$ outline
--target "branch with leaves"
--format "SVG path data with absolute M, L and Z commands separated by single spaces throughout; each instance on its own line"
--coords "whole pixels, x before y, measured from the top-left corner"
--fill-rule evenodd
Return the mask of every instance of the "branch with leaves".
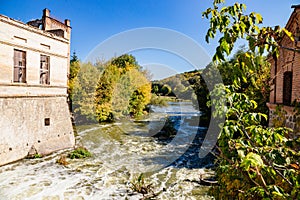
M 235 42 L 239 39 L 243 39 L 247 40 L 249 49 L 252 53 L 257 52 L 262 55 L 266 51 L 271 52 L 272 55 L 278 56 L 278 49 L 279 45 L 278 43 L 285 34 L 293 41 L 294 40 L 291 33 L 287 30 L 278 26 L 273 27 L 260 27 L 263 21 L 262 17 L 259 13 L 253 12 L 249 14 L 244 14 L 246 8 L 246 4 L 236 3 L 230 6 L 219 8 L 220 4 L 226 2 L 223 0 L 218 1 L 214 1 L 214 5 L 212 8 L 208 8 L 202 15 L 202 16 L 210 20 L 210 27 L 207 32 L 206 37 L 206 41 L 209 42 L 209 39 L 213 39 L 218 33 L 222 35 L 219 40 L 219 45 L 216 49 L 216 52 L 213 58 L 214 61 L 225 61 L 225 57 L 230 55 L 233 49 Z
M 287 136 L 291 130 L 284 128 L 266 128 L 262 126 L 262 120 L 267 118 L 266 114 L 256 112 L 259 99 L 254 100 L 250 98 L 253 88 L 262 89 L 262 84 L 257 84 L 260 78 L 262 71 L 262 62 L 256 59 L 258 55 L 261 56 L 267 53 L 271 54 L 274 58 L 278 57 L 281 39 L 286 36 L 293 40 L 291 33 L 285 29 L 278 26 L 272 27 L 262 27 L 263 17 L 258 13 L 252 12 L 249 14 L 245 14 L 246 4 L 235 3 L 235 5 L 225 6 L 225 0 L 215 0 L 212 7 L 203 12 L 203 17 L 209 19 L 210 23 L 210 27 L 207 32 L 206 39 L 207 42 L 216 37 L 220 37 L 219 44 L 213 57 L 213 61 L 220 66 L 226 61 L 226 57 L 230 56 L 237 40 L 241 39 L 246 41 L 248 45 L 246 52 L 239 54 L 231 63 L 231 73 L 230 75 L 233 80 L 230 85 L 225 86 L 227 103 L 225 107 L 217 107 L 217 112 L 223 111 L 226 112 L 226 119 L 218 140 L 218 148 L 220 152 L 218 160 L 217 177 L 220 185 L 212 187 L 211 192 L 217 199 L 230 199 L 234 198 L 243 199 L 300 199 L 300 173 L 299 168 L 300 154 L 297 150 L 300 146 L 300 139 L 289 139 Z M 216 91 L 211 92 L 215 96 Z

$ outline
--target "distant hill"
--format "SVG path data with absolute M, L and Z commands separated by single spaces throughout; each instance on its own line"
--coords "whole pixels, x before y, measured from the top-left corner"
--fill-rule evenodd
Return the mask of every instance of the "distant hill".
M 158 80 L 152 81 L 152 93 L 154 93 L 158 95 L 159 96 L 173 96 L 179 98 L 177 99 L 192 100 L 195 87 L 196 84 L 200 82 L 202 70 L 194 70 L 192 71 L 186 72 L 174 75 L 161 80 Z

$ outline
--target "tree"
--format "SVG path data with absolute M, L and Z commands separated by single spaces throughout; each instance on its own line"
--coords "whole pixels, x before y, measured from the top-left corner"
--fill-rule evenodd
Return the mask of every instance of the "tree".
M 120 77 L 120 72 L 117 66 L 113 65 L 107 65 L 104 71 L 101 75 L 99 79 L 98 81 L 97 79 L 97 85 L 95 93 L 95 101 L 96 111 L 97 121 L 101 122 L 104 121 L 112 121 L 113 119 L 112 107 L 111 102 L 113 94 L 114 89 L 117 82 Z
M 108 62 L 98 82 L 96 89 L 96 94 L 95 99 L 97 120 L 100 122 L 105 121 L 111 121 L 118 118 L 127 115 L 137 116 L 142 114 L 147 105 L 150 101 L 151 95 L 151 86 L 150 82 L 146 79 L 147 74 L 137 63 L 136 59 L 131 55 L 126 54 L 119 57 L 115 58 Z
M 80 69 L 77 76 L 75 77 L 73 81 L 74 83 L 72 91 L 73 111 L 75 118 L 75 122 L 78 123 L 92 123 L 96 122 L 95 114 L 95 110 L 94 99 L 96 85 L 99 78 L 99 73 L 95 66 L 90 63 L 85 63 L 87 64 L 80 64 Z
M 251 59 L 251 63 L 246 63 L 248 62 L 247 58 L 245 61 L 246 54 L 248 54 L 246 50 L 241 49 L 234 54 L 232 59 L 228 61 L 220 63 L 217 67 L 222 77 L 223 83 L 226 85 L 234 85 L 238 88 L 236 91 L 241 93 L 245 93 L 251 99 L 256 101 L 258 105 L 254 111 L 262 113 L 268 115 L 268 108 L 266 104 L 269 99 L 270 89 L 269 85 L 270 77 L 270 64 L 266 60 L 264 56 L 257 55 L 256 53 L 253 54 L 253 58 Z M 244 62 L 246 66 L 247 65 L 253 65 L 258 66 L 248 71 L 236 66 L 240 66 L 240 62 L 242 66 Z M 265 120 L 265 125 L 267 125 Z
M 265 52 L 269 52 L 275 59 L 278 55 L 278 42 L 285 33 L 293 40 L 293 39 L 288 31 L 277 26 L 273 28 L 269 27 L 259 27 L 263 20 L 261 15 L 253 12 L 248 15 L 244 13 L 246 6 L 245 4 L 235 3 L 234 5 L 222 7 L 223 0 L 214 0 L 212 7 L 207 9 L 203 14 L 210 22 L 210 27 L 207 32 L 206 41 L 220 33 L 219 45 L 212 60 L 217 64 L 226 61 L 226 57 L 230 55 L 234 47 L 235 43 L 238 39 L 245 39 L 248 43 L 248 48 L 246 52 L 238 55 L 232 63 L 224 62 L 224 68 L 229 68 L 232 72 L 227 86 L 218 85 L 225 89 L 227 102 L 226 106 L 217 108 L 216 110 L 226 112 L 226 119 L 218 140 L 218 144 L 216 148 L 219 150 L 218 159 L 218 165 L 216 172 L 219 185 L 212 188 L 211 193 L 218 199 L 230 199 L 234 198 L 243 199 L 300 199 L 300 181 L 299 162 L 300 158 L 299 149 L 299 139 L 291 139 L 287 138 L 288 130 L 285 128 L 264 128 L 261 123 L 263 118 L 268 118 L 265 114 L 256 111 L 257 106 L 257 102 L 251 98 L 255 97 L 247 92 L 255 87 L 260 91 L 265 83 L 255 83 L 260 80 L 263 72 L 261 57 Z M 210 95 L 217 95 L 219 90 L 216 88 Z M 212 113 L 216 115 L 219 113 Z
M 80 61 L 79 61 L 77 56 L 75 52 L 74 51 L 71 59 L 70 62 L 70 73 L 68 79 L 69 77 L 68 84 L 68 91 L 67 89 L 68 94 L 68 98 L 69 108 L 72 113 L 73 96 L 74 90 L 74 88 L 75 80 L 77 76 L 80 69 Z
M 138 64 L 134 56 L 133 56 L 129 54 L 125 54 L 120 56 L 119 57 L 112 60 L 111 63 L 113 65 L 118 66 L 116 67 L 121 68 L 125 69 L 128 66 L 133 66 L 139 70 L 142 68 L 138 65 Z
M 140 116 L 144 114 L 145 113 L 144 111 L 146 107 L 150 102 L 151 98 L 151 84 L 144 74 L 137 70 L 133 69 L 130 73 L 131 73 L 131 77 L 133 78 L 133 84 L 135 88 L 130 99 L 129 104 L 129 113 L 133 116 Z

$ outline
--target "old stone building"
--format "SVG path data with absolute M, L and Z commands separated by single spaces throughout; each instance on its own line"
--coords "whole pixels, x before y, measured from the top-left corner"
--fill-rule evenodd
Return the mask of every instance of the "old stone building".
M 266 105 L 268 105 L 270 112 L 270 126 L 274 125 L 275 121 L 282 120 L 283 124 L 284 125 L 297 131 L 298 133 L 300 125 L 298 125 L 300 121 L 298 117 L 294 108 L 295 103 L 300 101 L 300 34 L 300 5 L 292 6 L 293 10 L 294 9 L 289 19 L 285 28 L 291 32 L 295 38 L 293 42 L 288 36 L 284 36 L 284 37 L 280 42 L 279 58 L 275 59 L 271 58 L 269 60 L 271 64 L 271 83 L 270 102 Z
M 63 23 L 51 17 L 49 9 L 44 9 L 42 19 L 31 21 L 26 24 L 0 14 L 0 105 L 0 165 L 8 163 L 25 157 L 30 153 L 48 154 L 54 151 L 66 148 L 73 147 L 75 142 L 67 101 L 67 86 L 69 69 L 70 51 L 70 37 L 71 29 L 69 20 L 65 20 Z

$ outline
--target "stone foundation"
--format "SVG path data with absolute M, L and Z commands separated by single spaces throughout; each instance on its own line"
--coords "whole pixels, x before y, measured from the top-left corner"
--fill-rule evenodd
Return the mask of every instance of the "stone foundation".
M 75 142 L 70 115 L 65 95 L 60 97 L 36 97 L 6 98 L 0 98 L 0 132 L 1 130 L 0 139 L 0 165 L 15 161 L 26 157 L 29 153 L 48 154 L 63 149 L 75 146 Z
M 272 104 L 268 103 L 267 105 L 269 109 L 269 125 L 270 127 L 274 127 L 274 119 L 282 121 L 283 125 L 288 128 L 290 128 L 295 131 L 295 132 L 290 134 L 297 137 L 300 135 L 300 115 L 297 116 L 295 110 L 294 112 L 294 107 L 288 106 L 282 106 L 281 108 L 282 116 L 278 116 L 276 113 L 276 107 L 280 105 L 277 104 Z

